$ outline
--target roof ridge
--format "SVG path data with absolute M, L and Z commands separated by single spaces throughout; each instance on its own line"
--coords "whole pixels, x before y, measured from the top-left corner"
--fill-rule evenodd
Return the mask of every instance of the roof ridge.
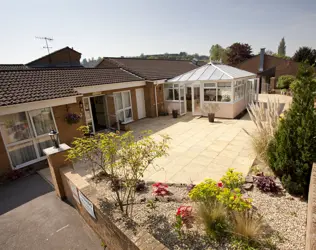
M 229 74 L 220 68 L 216 66 L 216 65 L 211 62 L 207 63 L 212 65 L 224 74 L 225 74 L 231 78 L 232 79 L 234 79 L 234 77 L 233 77 Z M 225 65 L 228 66 L 230 65 Z
M 25 69 L 18 69 L 4 70 L 0 70 L 0 72 L 10 71 L 8 72 L 19 71 L 27 72 L 36 71 L 56 71 L 61 70 L 59 71 L 76 70 L 101 70 L 116 69 L 120 69 L 120 67 L 116 67 L 102 68 L 97 68 L 91 67 L 93 68 L 77 67 L 70 67 L 66 68 L 60 67 L 62 68 L 27 68 L 27 70 Z
M 173 59 L 157 58 L 148 58 L 132 57 L 103 57 L 103 59 L 125 59 L 142 60 L 154 60 L 171 61 L 179 61 L 188 62 L 192 63 L 192 60 L 178 59 Z M 200 61 L 204 61 L 202 60 L 197 60 Z

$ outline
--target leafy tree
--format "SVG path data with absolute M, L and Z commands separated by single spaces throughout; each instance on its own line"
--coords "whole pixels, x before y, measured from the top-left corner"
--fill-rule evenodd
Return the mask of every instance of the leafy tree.
M 210 50 L 210 61 L 221 61 L 225 63 L 227 62 L 227 57 L 225 49 L 218 44 L 214 45 L 213 44 Z
M 309 47 L 303 46 L 305 47 L 300 47 L 295 53 L 293 57 L 293 60 L 297 62 L 306 62 L 310 64 L 311 65 L 315 64 L 316 60 L 316 50 Z
M 279 77 L 277 83 L 277 88 L 282 89 L 289 89 L 290 85 L 294 82 L 295 78 L 294 76 L 290 75 L 283 75 Z
M 236 65 L 252 57 L 252 49 L 250 45 L 248 44 L 239 43 L 235 43 L 228 47 L 227 50 L 227 60 L 228 64 L 232 65 Z
M 286 46 L 284 37 L 283 37 L 280 42 L 279 46 L 278 47 L 278 55 L 281 56 L 286 56 Z
M 84 67 L 87 67 L 88 66 L 88 62 L 86 58 L 84 58 L 81 63 Z
M 153 164 L 154 159 L 161 157 L 167 154 L 169 136 L 162 136 L 162 140 L 156 141 L 151 137 L 149 131 L 145 131 L 141 139 L 136 140 L 131 130 L 121 135 L 118 133 L 98 133 L 91 137 L 74 138 L 73 146 L 68 152 L 67 158 L 72 161 L 82 160 L 85 161 L 94 168 L 95 167 L 106 176 L 110 182 L 112 189 L 115 193 L 114 200 L 121 210 L 128 215 L 132 215 L 133 205 L 137 184 L 141 180 L 146 169 Z M 88 133 L 89 129 L 86 125 L 80 128 L 83 133 Z
M 297 76 L 297 80 L 290 86 L 293 92 L 293 99 L 291 107 L 280 121 L 279 127 L 275 134 L 275 138 L 270 143 L 268 151 L 269 162 L 270 166 L 281 179 L 284 186 L 290 193 L 307 195 L 309 186 L 312 165 L 316 158 L 316 114 L 314 106 L 316 86 L 316 82 L 313 68 L 302 63 Z

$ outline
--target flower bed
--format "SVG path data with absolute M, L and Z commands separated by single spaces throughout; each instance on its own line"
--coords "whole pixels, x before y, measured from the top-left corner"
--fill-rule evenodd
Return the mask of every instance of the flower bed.
M 158 240 L 170 249 L 285 249 L 304 249 L 305 243 L 306 209 L 306 202 L 302 201 L 287 194 L 277 195 L 262 192 L 256 187 L 251 191 L 237 190 L 242 183 L 235 172 L 228 172 L 231 176 L 228 180 L 224 178 L 218 183 L 209 180 L 198 185 L 166 185 L 162 183 L 146 184 L 143 190 L 137 193 L 134 203 L 132 216 L 133 222 L 125 223 L 128 227 L 132 226 L 135 231 L 145 229 Z M 228 209 L 234 220 L 225 217 L 223 221 L 219 220 L 214 225 L 209 227 L 212 232 L 206 230 L 207 228 L 203 222 L 203 213 L 209 217 L 209 210 L 200 206 L 197 200 L 207 193 L 207 197 L 213 196 L 220 208 Z M 244 221 L 244 217 L 238 215 L 241 211 L 250 211 L 245 218 L 252 222 L 259 223 L 262 227 L 260 236 L 253 245 L 250 239 L 246 240 L 237 236 L 232 232 L 234 221 Z M 108 181 L 103 179 L 96 184 L 100 201 L 104 210 L 112 216 L 115 221 L 120 222 L 126 219 L 112 201 L 112 194 Z

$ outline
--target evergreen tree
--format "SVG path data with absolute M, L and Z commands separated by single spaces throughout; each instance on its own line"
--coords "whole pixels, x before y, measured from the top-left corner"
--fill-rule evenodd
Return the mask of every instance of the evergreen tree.
M 284 37 L 283 37 L 280 42 L 278 49 L 278 55 L 282 57 L 286 56 L 286 46 Z
M 270 166 L 281 179 L 284 186 L 290 193 L 307 195 L 309 186 L 312 165 L 316 158 L 316 114 L 314 106 L 316 86 L 316 82 L 313 68 L 302 63 L 297 76 L 297 80 L 290 86 L 293 92 L 293 100 L 290 108 L 281 120 L 274 139 L 269 146 L 268 152 L 269 162 Z

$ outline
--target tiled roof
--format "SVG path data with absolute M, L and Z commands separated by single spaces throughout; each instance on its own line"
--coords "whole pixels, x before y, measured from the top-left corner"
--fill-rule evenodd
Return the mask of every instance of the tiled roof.
M 22 64 L 0 64 L 0 70 L 19 70 L 28 69 L 28 67 Z
M 109 67 L 113 67 L 114 64 L 136 74 L 146 79 L 151 80 L 165 79 L 169 79 L 199 67 L 190 61 L 186 60 L 180 60 L 158 59 L 154 59 L 132 58 L 112 58 L 106 57 L 95 67 L 103 67 L 105 68 Z
M 79 87 L 92 86 L 106 84 L 125 82 L 138 81 L 143 79 L 120 68 L 105 69 L 89 68 L 82 68 L 80 69 L 35 69 L 11 71 L 0 71 L 0 106 L 11 105 L 51 99 L 73 96 L 77 95 L 73 88 Z

